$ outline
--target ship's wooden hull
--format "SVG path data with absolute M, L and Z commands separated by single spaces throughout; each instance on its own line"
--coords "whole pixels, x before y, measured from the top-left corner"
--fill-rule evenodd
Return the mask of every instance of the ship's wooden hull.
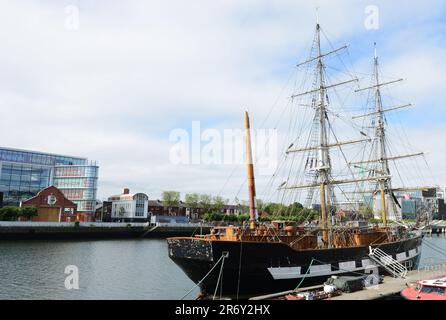
M 227 296 L 246 297 L 295 289 L 298 285 L 301 287 L 322 284 L 333 275 L 385 274 L 385 270 L 375 264 L 368 256 L 369 246 L 325 249 L 295 250 L 285 243 L 274 242 L 208 240 L 190 237 L 190 238 L 168 238 L 169 256 L 186 274 L 195 284 L 202 280 L 224 253 L 228 253 L 228 257 L 224 259 L 224 265 L 221 284 L 217 292 Z M 421 252 L 421 235 L 415 235 L 409 238 L 390 243 L 380 244 L 379 248 L 403 264 L 409 269 L 417 269 Z M 201 292 L 206 295 L 213 294 L 216 287 L 220 271 L 220 264 L 208 276 L 200 285 Z

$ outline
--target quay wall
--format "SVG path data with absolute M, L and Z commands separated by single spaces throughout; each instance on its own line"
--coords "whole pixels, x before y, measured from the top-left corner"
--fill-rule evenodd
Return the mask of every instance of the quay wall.
M 26 222 L 20 221 L 6 222 L 0 221 L 0 240 L 27 240 L 40 239 L 44 240 L 59 239 L 114 239 L 137 238 L 162 238 L 178 236 L 190 236 L 194 234 L 208 233 L 211 226 L 195 224 L 156 224 L 156 225 L 145 223 L 106 223 L 84 222 L 75 223 L 73 222 Z

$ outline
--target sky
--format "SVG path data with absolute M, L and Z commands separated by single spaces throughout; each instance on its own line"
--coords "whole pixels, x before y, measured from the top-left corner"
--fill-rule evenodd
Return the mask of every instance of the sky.
M 274 119 L 287 119 L 282 115 L 283 89 L 298 62 L 307 59 L 314 33 L 317 7 L 320 24 L 333 46 L 349 45 L 347 56 L 354 70 L 363 73 L 370 72 L 373 55 L 373 42 L 377 45 L 383 72 L 389 79 L 402 78 L 407 80 L 393 88 L 392 94 L 403 101 L 414 103 L 415 107 L 398 113 L 398 121 L 404 124 L 411 144 L 425 152 L 433 178 L 426 183 L 446 185 L 444 130 L 446 126 L 446 110 L 444 102 L 446 63 L 446 4 L 442 1 L 343 1 L 189 0 L 116 1 L 112 0 L 86 1 L 1 1 L 0 13 L 0 132 L 2 146 L 86 157 L 99 163 L 98 199 L 103 199 L 127 187 L 136 192 L 146 192 L 151 199 L 160 198 L 162 190 L 176 190 L 184 194 L 194 192 L 221 195 L 230 199 L 246 196 L 245 167 L 241 164 L 207 164 L 202 158 L 196 163 L 179 164 L 171 159 L 177 143 L 173 139 L 178 132 L 189 134 L 192 149 L 192 123 L 199 122 L 201 130 L 212 130 L 223 135 L 224 130 L 240 130 L 243 126 L 243 112 L 249 109 L 252 129 L 272 129 L 277 127 Z M 258 191 L 268 183 L 267 175 L 259 174 Z M 199 149 L 204 149 L 207 141 L 201 141 Z M 331 47 L 325 44 L 323 48 L 326 52 Z

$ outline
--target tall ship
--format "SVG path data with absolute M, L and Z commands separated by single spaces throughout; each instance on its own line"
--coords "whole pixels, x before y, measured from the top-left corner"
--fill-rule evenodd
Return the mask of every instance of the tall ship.
M 404 277 L 407 271 L 418 267 L 421 252 L 422 236 L 418 230 L 401 222 L 401 204 L 395 193 L 407 190 L 423 190 L 427 188 L 422 186 L 396 186 L 397 177 L 405 176 L 398 161 L 411 161 L 415 158 L 424 156 L 421 152 L 402 154 L 395 154 L 387 134 L 388 127 L 387 114 L 412 105 L 386 105 L 383 90 L 402 80 L 382 81 L 380 74 L 379 59 L 375 49 L 373 60 L 373 74 L 370 85 L 360 87 L 358 78 L 353 77 L 334 82 L 328 76 L 329 65 L 326 60 L 336 58 L 347 46 L 322 52 L 321 39 L 324 34 L 318 21 L 309 59 L 297 65 L 308 77 L 303 77 L 302 83 L 309 83 L 305 91 L 293 93 L 290 99 L 294 108 L 292 122 L 302 120 L 300 127 L 296 124 L 295 136 L 287 144 L 285 155 L 290 165 L 282 166 L 285 178 L 274 186 L 284 202 L 293 203 L 299 200 L 312 212 L 318 212 L 317 220 L 299 224 L 283 219 L 261 223 L 257 209 L 249 117 L 245 111 L 246 153 L 247 161 L 250 221 L 242 226 L 222 226 L 213 228 L 210 234 L 187 237 L 173 237 L 167 239 L 169 256 L 200 289 L 202 294 L 212 296 L 221 295 L 239 298 L 284 291 L 321 284 L 332 276 L 391 274 Z M 364 95 L 367 101 L 361 113 L 352 116 L 344 110 L 358 110 L 353 108 L 340 108 L 332 101 L 344 93 L 345 87 L 358 95 Z M 381 221 L 369 224 L 370 216 L 353 222 L 345 221 L 345 214 L 364 216 L 364 210 L 372 212 Z M 340 130 L 337 125 L 340 121 L 352 124 L 350 129 Z M 352 74 L 348 72 L 337 72 L 337 77 Z M 340 138 L 343 134 L 349 137 L 344 140 Z

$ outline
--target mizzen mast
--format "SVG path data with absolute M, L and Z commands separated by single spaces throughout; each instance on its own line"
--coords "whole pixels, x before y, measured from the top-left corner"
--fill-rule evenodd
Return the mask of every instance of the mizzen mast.
M 385 132 L 382 99 L 380 87 L 379 74 L 378 65 L 379 67 L 378 57 L 376 49 L 376 44 L 375 42 L 374 63 L 374 72 L 376 89 L 375 92 L 375 100 L 377 116 L 376 129 L 376 136 L 378 139 L 379 146 L 377 149 L 378 155 L 377 159 L 379 159 L 381 170 L 381 174 L 389 174 L 390 172 L 387 158 L 385 142 Z M 382 219 L 384 226 L 387 226 L 387 212 L 386 205 L 385 192 L 386 188 L 390 191 L 390 185 L 389 187 L 390 180 L 385 180 L 383 179 L 379 181 L 380 188 L 381 202 L 381 213 Z
M 398 159 L 419 156 L 424 154 L 422 153 L 411 154 L 389 157 L 387 153 L 386 142 L 385 113 L 391 111 L 398 110 L 402 108 L 411 107 L 412 104 L 391 107 L 386 109 L 383 106 L 381 87 L 396 83 L 403 81 L 403 79 L 400 79 L 387 82 L 380 82 L 379 73 L 379 59 L 378 57 L 375 42 L 374 57 L 374 85 L 369 87 L 356 90 L 354 91 L 358 92 L 371 89 L 374 89 L 375 103 L 375 111 L 361 116 L 353 117 L 354 118 L 360 118 L 370 116 L 375 117 L 375 136 L 377 144 L 376 151 L 376 159 L 357 162 L 351 162 L 350 165 L 355 164 L 378 163 L 377 172 L 381 177 L 377 179 L 380 196 L 380 202 L 381 216 L 384 226 L 387 226 L 387 219 L 388 215 L 386 203 L 386 193 L 392 196 L 393 192 L 391 184 L 391 178 L 389 165 L 389 161 Z
M 369 87 L 356 90 L 354 91 L 357 92 L 373 89 L 375 97 L 375 107 L 373 112 L 355 117 L 353 119 L 361 118 L 370 116 L 376 119 L 375 131 L 376 147 L 376 158 L 374 159 L 356 162 L 350 162 L 349 165 L 376 163 L 377 167 L 373 171 L 379 175 L 376 178 L 381 198 L 380 203 L 381 215 L 384 226 L 387 226 L 387 219 L 388 215 L 386 203 L 386 192 L 394 199 L 394 201 L 398 204 L 392 192 L 404 189 L 405 188 L 392 189 L 389 161 L 391 161 L 425 155 L 421 152 L 417 153 L 393 156 L 392 157 L 388 156 L 386 145 L 386 130 L 385 113 L 396 110 L 412 106 L 412 104 L 408 104 L 384 108 L 382 99 L 381 88 L 385 86 L 403 81 L 403 79 L 401 79 L 385 82 L 381 82 L 379 76 L 379 59 L 378 57 L 375 42 L 374 61 L 374 84 Z
M 257 220 L 258 220 L 258 215 L 256 207 L 256 199 L 255 182 L 253 164 L 252 151 L 251 142 L 250 127 L 249 116 L 247 111 L 245 111 L 244 116 L 245 135 L 246 141 L 246 148 L 247 166 L 249 197 L 250 221 L 250 228 L 251 230 L 255 229 Z

